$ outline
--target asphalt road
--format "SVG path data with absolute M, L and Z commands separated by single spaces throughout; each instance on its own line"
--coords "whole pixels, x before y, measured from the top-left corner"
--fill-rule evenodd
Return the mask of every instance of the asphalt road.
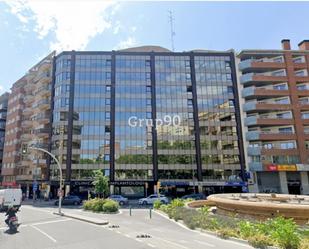
M 110 222 L 108 226 L 99 226 L 92 224 L 54 215 L 51 213 L 57 209 L 53 207 L 34 207 L 26 205 L 22 207 L 18 214 L 19 220 L 22 223 L 17 234 L 10 234 L 6 232 L 7 229 L 4 223 L 4 214 L 0 213 L 0 241 L 1 249 L 94 249 L 98 248 L 129 249 L 149 248 L 172 249 L 205 249 L 209 248 L 236 249 L 247 249 L 253 247 L 236 242 L 220 239 L 214 236 L 187 229 L 152 211 L 152 217 L 150 220 L 149 209 L 133 209 L 131 217 L 128 209 L 122 209 L 120 214 L 112 215 L 104 215 L 85 212 L 77 208 L 65 208 L 63 211 L 92 217 L 101 218 Z M 147 234 L 151 238 L 139 238 L 139 236 Z

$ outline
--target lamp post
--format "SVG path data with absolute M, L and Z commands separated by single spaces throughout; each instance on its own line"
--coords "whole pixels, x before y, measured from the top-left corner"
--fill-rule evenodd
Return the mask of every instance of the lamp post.
M 58 213 L 61 214 L 62 214 L 61 210 L 62 194 L 62 187 L 63 189 L 62 182 L 63 182 L 62 177 L 62 172 L 61 165 L 55 156 L 56 155 L 54 155 L 48 151 L 44 149 L 36 147 L 30 147 L 32 146 L 28 147 L 28 149 L 40 151 L 46 153 L 52 157 L 56 162 L 59 169 L 60 181 L 60 185 L 59 200 Z

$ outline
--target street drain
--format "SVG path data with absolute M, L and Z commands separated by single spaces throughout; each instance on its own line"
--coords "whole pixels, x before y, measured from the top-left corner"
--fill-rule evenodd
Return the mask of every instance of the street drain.
M 109 228 L 119 228 L 121 226 L 117 225 L 113 225 L 109 226 Z
M 137 235 L 136 238 L 151 238 L 151 236 L 147 234 L 139 234 L 141 235 Z

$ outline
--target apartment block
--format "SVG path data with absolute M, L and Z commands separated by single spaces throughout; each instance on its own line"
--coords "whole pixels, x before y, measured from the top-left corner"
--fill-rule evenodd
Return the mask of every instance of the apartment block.
M 309 41 L 305 40 L 298 44 L 299 50 L 291 50 L 290 40 L 282 40 L 282 50 L 243 50 L 238 54 L 239 64 L 239 70 L 241 74 L 239 82 L 241 95 L 241 108 L 244 126 L 245 150 L 249 170 L 253 176 L 249 183 L 249 189 L 254 192 L 271 192 L 297 194 L 309 194 L 308 178 L 309 164 L 309 49 Z
M 5 137 L 5 129 L 7 113 L 8 101 L 9 93 L 6 92 L 0 96 L 0 187 L 2 182 L 1 173 L 3 158 L 4 141 Z
M 46 157 L 43 153 L 33 151 L 23 154 L 22 151 L 27 149 L 32 145 L 38 146 L 45 149 L 49 150 L 50 121 L 52 69 L 54 53 L 51 53 L 28 71 L 23 77 L 13 84 L 9 98 L 6 128 L 4 153 L 3 160 L 3 169 L 2 173 L 4 186 L 21 186 L 24 192 L 29 194 L 31 188 L 34 181 L 40 181 L 45 180 L 48 176 Z

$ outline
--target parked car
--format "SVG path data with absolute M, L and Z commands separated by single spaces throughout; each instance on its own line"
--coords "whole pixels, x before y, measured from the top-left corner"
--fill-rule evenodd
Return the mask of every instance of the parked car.
M 181 197 L 181 199 L 186 199 L 201 200 L 206 199 L 206 196 L 204 194 L 200 193 L 195 193 L 197 194 L 192 194 L 186 195 Z
M 119 203 L 119 205 L 127 205 L 128 203 L 128 198 L 126 198 L 120 195 L 110 195 L 109 198 L 110 199 L 115 201 Z
M 62 205 L 80 205 L 82 201 L 81 198 L 77 197 L 79 196 L 71 195 L 69 195 L 65 197 L 62 200 Z M 59 200 L 58 200 L 53 204 L 57 205 L 59 204 Z
M 141 205 L 146 205 L 153 204 L 155 201 L 160 200 L 163 204 L 167 204 L 169 201 L 167 197 L 163 195 L 151 194 L 153 195 L 147 196 L 149 197 L 139 199 L 138 204 Z

